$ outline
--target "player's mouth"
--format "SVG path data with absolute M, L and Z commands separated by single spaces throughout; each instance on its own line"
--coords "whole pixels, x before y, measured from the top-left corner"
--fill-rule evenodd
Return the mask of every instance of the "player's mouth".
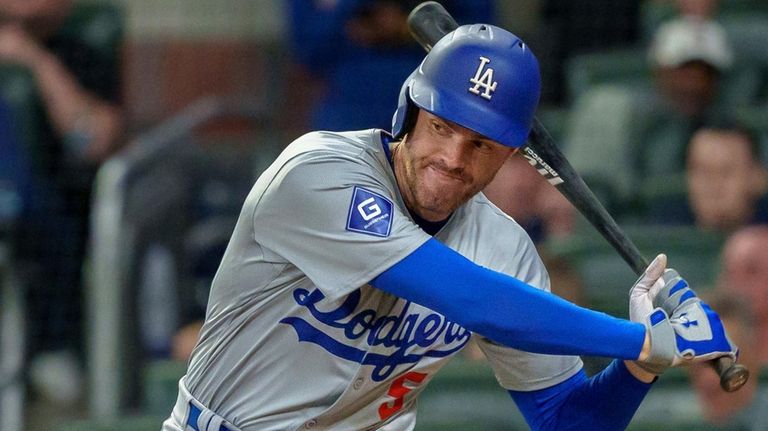
M 464 183 L 468 182 L 466 177 L 458 173 L 454 173 L 451 171 L 432 164 L 426 167 L 428 170 L 435 174 L 444 181 L 446 179 L 453 181 Z

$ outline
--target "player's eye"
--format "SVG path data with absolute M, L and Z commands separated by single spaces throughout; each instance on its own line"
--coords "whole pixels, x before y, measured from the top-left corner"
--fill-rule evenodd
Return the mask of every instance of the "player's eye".
M 490 152 L 493 148 L 490 142 L 483 140 L 473 140 L 472 143 L 475 149 L 479 151 L 486 152 Z
M 450 133 L 450 128 L 446 125 L 438 121 L 433 121 L 431 122 L 432 130 L 434 131 L 438 134 L 444 136 Z

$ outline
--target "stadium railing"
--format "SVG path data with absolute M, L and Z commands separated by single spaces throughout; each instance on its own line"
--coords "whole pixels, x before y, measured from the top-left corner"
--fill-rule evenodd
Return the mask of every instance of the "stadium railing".
M 263 133 L 251 150 L 262 153 L 256 166 L 252 166 L 254 174 L 267 165 L 276 154 L 276 140 L 269 137 L 269 129 L 274 123 L 271 111 L 260 101 L 221 97 L 213 97 L 200 100 L 138 137 L 122 152 L 104 164 L 98 173 L 92 210 L 92 223 L 86 275 L 86 302 L 87 346 L 90 418 L 104 420 L 121 416 L 138 397 L 143 352 L 137 340 L 135 300 L 136 292 L 137 245 L 141 242 L 138 215 L 142 215 L 142 208 L 137 208 L 136 196 L 143 192 L 136 187 L 153 187 L 141 181 L 150 171 L 164 168 L 162 162 L 185 153 L 194 142 L 192 135 L 206 125 L 229 119 L 246 120 L 255 129 Z

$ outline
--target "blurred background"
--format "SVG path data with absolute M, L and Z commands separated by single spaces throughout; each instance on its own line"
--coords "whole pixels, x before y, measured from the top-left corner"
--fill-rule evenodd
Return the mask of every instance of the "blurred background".
M 244 199 L 254 181 L 288 143 L 310 129 L 347 130 L 390 126 L 401 84 L 424 55 L 406 31 L 405 18 L 418 1 L 370 0 L 0 0 L 0 430 L 157 430 L 170 411 L 205 309 L 208 289 Z M 441 1 L 460 23 L 489 22 L 510 30 L 529 44 L 539 59 L 544 84 L 538 115 L 578 171 L 648 259 L 661 251 L 722 316 L 754 378 L 737 394 L 723 394 L 709 369 L 674 370 L 663 376 L 639 410 L 630 430 L 691 429 L 768 430 L 768 398 L 764 365 L 768 360 L 768 224 L 768 2 L 762 0 L 491 0 L 467 2 Z M 570 301 L 626 318 L 627 292 L 637 277 L 586 221 L 521 157 L 510 158 L 485 193 L 530 233 L 549 269 L 554 292 Z M 418 430 L 525 430 L 522 418 L 481 357 L 471 347 L 442 371 L 420 400 Z M 585 358 L 588 372 L 597 372 L 608 362 L 603 358 Z

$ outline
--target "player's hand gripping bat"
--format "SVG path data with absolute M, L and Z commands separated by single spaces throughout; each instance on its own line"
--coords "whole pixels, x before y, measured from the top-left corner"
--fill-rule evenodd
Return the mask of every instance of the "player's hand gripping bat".
M 638 276 L 643 273 L 648 263 L 631 240 L 626 235 L 573 168 L 556 145 L 548 132 L 536 117 L 527 144 L 521 148 L 523 154 L 529 162 L 577 208 L 624 259 Z M 408 18 L 408 25 L 413 36 L 428 52 L 442 36 L 459 27 L 452 16 L 436 1 L 427 1 L 414 8 Z M 722 357 L 711 362 L 720 377 L 720 385 L 726 392 L 733 392 L 742 387 L 749 377 L 749 371 L 742 364 L 737 364 L 727 357 Z

